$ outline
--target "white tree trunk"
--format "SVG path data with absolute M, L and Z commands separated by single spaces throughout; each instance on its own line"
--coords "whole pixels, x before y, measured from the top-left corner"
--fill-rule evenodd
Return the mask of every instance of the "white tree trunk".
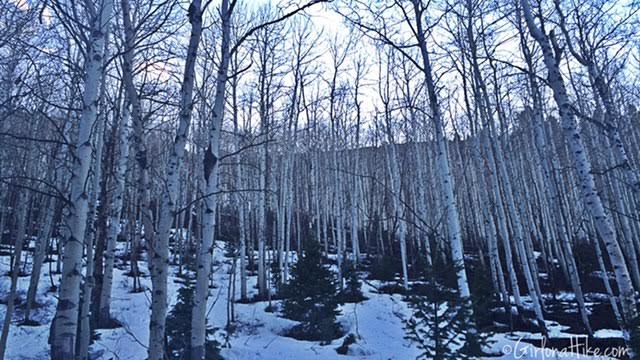
M 391 181 L 391 189 L 393 201 L 394 217 L 398 225 L 398 236 L 400 244 L 400 251 L 402 268 L 403 286 L 407 291 L 409 289 L 407 265 L 406 244 L 406 226 L 404 216 L 404 205 L 402 205 L 402 191 L 400 177 L 400 171 L 397 164 L 399 160 L 396 154 L 395 144 L 391 141 L 387 147 L 387 158 L 388 170 Z
M 451 257 L 456 271 L 458 294 L 466 309 L 465 320 L 468 321 L 469 327 L 466 338 L 468 345 L 473 351 L 477 351 L 477 334 L 470 297 L 470 292 L 464 260 L 464 253 L 458 208 L 455 200 L 453 179 L 449 163 L 446 138 L 443 127 L 443 121 L 434 80 L 423 24 L 422 3 L 418 0 L 412 0 L 413 4 L 415 19 L 416 38 L 421 56 L 424 76 L 434 129 L 434 135 L 436 143 L 437 175 L 440 181 L 441 192 L 446 212 L 447 234 L 451 252 Z
M 16 216 L 17 220 L 17 224 L 15 236 L 13 263 L 11 267 L 11 282 L 7 300 L 7 306 L 3 323 L 2 331 L 0 337 L 0 359 L 4 359 L 5 352 L 15 305 L 15 301 L 17 289 L 18 277 L 20 271 L 22 250 L 24 246 L 26 224 L 29 198 L 25 190 L 21 190 L 18 199 L 18 203 Z
M 216 90 L 211 125 L 208 138 L 208 146 L 205 150 L 203 165 L 204 165 L 204 186 L 205 192 L 204 205 L 203 234 L 201 246 L 198 252 L 196 281 L 191 322 L 191 360 L 201 360 L 205 358 L 206 327 L 206 314 L 208 294 L 208 284 L 211 271 L 216 212 L 218 184 L 220 135 L 224 113 L 225 97 L 225 88 L 230 57 L 230 51 L 231 11 L 228 0 L 221 0 L 220 15 L 222 19 L 222 34 L 220 61 L 216 79 Z
M 548 78 L 561 118 L 562 126 L 574 165 L 577 171 L 582 195 L 585 205 L 595 222 L 596 228 L 605 245 L 615 273 L 620 295 L 624 320 L 625 340 L 629 340 L 630 323 L 636 319 L 637 313 L 634 288 L 621 250 L 617 240 L 615 230 L 609 217 L 605 212 L 603 204 L 597 190 L 591 168 L 591 164 L 587 156 L 586 149 L 581 138 L 569 100 L 561 73 L 549 40 L 546 34 L 539 29 L 535 23 L 528 0 L 520 0 L 526 22 L 532 36 L 538 43 L 542 50 L 545 64 L 548 71 Z
M 147 136 L 145 132 L 141 101 L 134 80 L 134 70 L 135 46 L 137 39 L 136 26 L 132 23 L 129 2 L 121 0 L 125 40 L 125 47 L 122 57 L 122 79 L 125 90 L 125 97 L 131 105 L 131 113 L 133 128 L 132 138 L 135 151 L 135 158 L 138 168 L 136 183 L 138 215 L 139 223 L 137 234 L 131 239 L 130 258 L 131 273 L 133 278 L 133 291 L 139 291 L 140 285 L 138 264 L 137 260 L 142 234 L 148 246 L 150 259 L 148 263 L 149 267 L 153 267 L 155 246 L 154 240 L 155 234 L 155 228 L 151 206 L 151 187 L 149 174 L 150 166 L 147 150 Z M 151 330 L 151 335 L 156 334 Z
M 248 301 L 247 288 L 247 278 L 246 265 L 247 247 L 246 243 L 245 214 L 244 204 L 239 203 L 239 227 L 240 257 L 240 293 L 241 301 Z M 239 165 L 237 169 L 242 169 Z
M 37 240 L 33 259 L 32 270 L 27 295 L 24 320 L 29 321 L 32 308 L 35 305 L 38 286 L 42 267 L 46 254 L 46 250 L 52 233 L 53 223 L 57 201 L 49 199 L 48 204 L 45 209 L 44 224 Z M 2 227 L 0 227 L 0 233 L 2 233 Z
M 552 168 L 552 163 L 549 155 L 550 153 L 547 143 L 542 111 L 542 106 L 536 77 L 531 74 L 529 80 L 533 98 L 534 110 L 533 108 L 534 135 L 538 158 L 540 159 L 539 165 L 542 169 L 544 176 L 544 193 L 546 200 L 555 215 L 554 217 L 556 232 L 553 234 L 559 234 L 560 238 L 560 244 L 564 253 L 567 255 L 562 261 L 564 271 L 574 291 L 582 320 L 590 335 L 592 333 L 581 285 L 567 230 L 564 221 L 563 210 Z M 532 70 L 533 66 L 530 52 L 527 47 L 523 47 L 523 54 L 530 70 Z
M 89 204 L 88 221 L 90 225 L 85 238 L 85 253 L 86 259 L 85 274 L 82 289 L 82 294 L 79 319 L 79 334 L 77 356 L 79 360 L 87 360 L 91 335 L 90 318 L 91 315 L 90 310 L 92 290 L 94 285 L 94 241 L 97 233 L 96 224 L 96 211 L 101 179 L 102 169 L 102 156 L 104 139 L 105 115 L 102 115 L 98 120 L 95 143 L 95 160 L 93 163 L 92 186 Z M 100 93 L 102 97 L 104 93 L 104 81 Z M 105 58 L 107 53 L 105 50 Z
M 165 170 L 165 180 L 166 188 L 163 189 L 162 204 L 159 209 L 158 231 L 156 241 L 153 245 L 153 254 L 151 259 L 152 299 L 152 310 L 150 324 L 149 353 L 149 359 L 163 360 L 164 356 L 165 323 L 167 310 L 167 288 L 169 253 L 169 242 L 170 232 L 175 216 L 179 191 L 180 170 L 183 160 L 191 119 L 191 114 L 193 107 L 193 90 L 195 79 L 195 64 L 202 31 L 201 0 L 193 0 L 189 8 L 189 21 L 191 25 L 191 30 L 181 90 L 179 120 L 178 128 Z
M 92 147 L 91 142 L 92 132 L 97 115 L 98 89 L 103 77 L 103 55 L 107 30 L 113 8 L 113 0 L 103 0 L 97 10 L 98 15 L 91 27 L 90 45 L 86 55 L 83 101 L 83 107 L 73 161 L 71 183 L 70 206 L 66 221 L 68 232 L 64 244 L 63 266 L 59 297 L 56 313 L 52 326 L 51 355 L 54 360 L 67 360 L 76 358 L 76 339 L 78 327 L 78 321 L 83 249 L 88 210 L 87 179 L 92 160 Z
M 264 299 L 267 295 L 266 271 L 265 262 L 265 246 L 267 234 L 267 208 L 267 161 L 267 143 L 266 140 L 264 145 L 260 147 L 259 156 L 259 189 L 257 205 L 258 209 L 257 213 L 258 219 L 258 227 L 257 231 L 258 243 L 258 278 L 257 280 L 259 296 Z M 264 133 L 265 138 L 268 138 L 268 133 Z M 267 119 L 263 119 L 260 121 L 268 121 Z
M 117 238 L 121 230 L 121 216 L 123 205 L 123 201 L 125 190 L 125 181 L 129 158 L 129 127 L 130 113 L 127 106 L 124 106 L 119 132 L 119 154 L 116 164 L 116 168 L 114 176 L 115 189 L 111 200 L 106 242 L 104 253 L 104 268 L 98 307 L 98 326 L 107 326 L 111 320 L 110 313 L 111 293 L 112 289 L 114 264 Z
M 516 244 L 516 248 L 519 259 L 534 309 L 539 327 L 545 337 L 547 334 L 543 312 L 544 304 L 536 285 L 537 278 L 534 278 L 534 273 L 530 261 L 534 254 L 528 252 L 526 247 L 522 223 L 520 213 L 516 207 L 513 195 L 511 182 L 501 151 L 500 144 L 493 142 L 491 152 L 489 156 L 497 157 L 498 173 L 503 185 L 503 193 L 505 197 L 510 218 L 512 222 Z M 487 136 L 485 140 L 491 142 L 491 139 Z
M 425 196 L 425 190 L 426 186 L 420 181 L 416 181 L 418 210 L 418 214 L 419 219 L 420 229 L 418 229 L 419 237 L 422 241 L 424 246 L 425 254 L 428 266 L 432 266 L 433 261 L 432 259 L 431 244 L 424 228 L 428 221 L 427 202 Z M 421 146 L 416 142 L 414 146 L 414 151 L 416 159 L 417 175 L 417 179 L 423 179 L 426 177 L 426 173 L 425 169 L 426 163 L 424 159 Z
M 442 122 L 442 117 L 432 72 L 432 69 L 422 23 L 422 12 L 419 5 L 419 1 L 413 0 L 416 22 L 417 40 L 422 59 L 423 70 L 432 114 L 436 141 L 437 173 L 440 180 L 441 190 L 446 210 L 446 218 L 447 222 L 448 238 L 451 249 L 451 254 L 453 262 L 456 266 L 457 281 L 459 296 L 464 301 L 469 301 L 470 294 L 464 262 L 464 258 L 459 215 L 457 205 L 455 201 L 453 178 L 450 170 L 446 140 Z

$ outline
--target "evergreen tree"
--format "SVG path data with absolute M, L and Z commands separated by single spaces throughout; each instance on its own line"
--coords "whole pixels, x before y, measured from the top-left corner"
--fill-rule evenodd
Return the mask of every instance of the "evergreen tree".
M 237 240 L 235 239 L 229 239 L 231 240 L 224 241 L 224 256 L 227 258 L 233 258 L 237 256 L 238 248 Z
M 389 254 L 386 254 L 374 260 L 370 270 L 369 278 L 379 280 L 384 282 L 388 282 L 396 280 L 396 277 L 400 269 L 401 264 L 399 263 L 398 259 L 394 257 Z
M 469 302 L 463 302 L 456 291 L 445 285 L 448 276 L 455 273 L 454 267 L 442 264 L 429 269 L 424 277 L 425 282 L 414 286 L 412 290 L 412 294 L 407 297 L 410 306 L 414 311 L 412 317 L 406 321 L 407 338 L 416 341 L 423 352 L 419 358 L 439 360 L 458 359 L 467 359 L 474 358 L 488 342 L 488 334 L 476 334 L 473 345 L 465 342 L 469 328 L 468 316 L 471 312 L 468 306 L 478 306 Z
M 432 295 L 426 296 L 413 295 L 409 297 L 410 306 L 414 309 L 413 317 L 408 320 L 406 326 L 408 333 L 407 337 L 417 342 L 419 348 L 424 351 L 418 358 L 439 360 L 452 359 L 465 359 L 470 357 L 460 351 L 463 339 L 462 312 L 455 302 L 455 296 L 447 289 L 443 289 L 437 284 L 428 283 L 426 290 Z
M 345 279 L 346 285 L 339 295 L 340 301 L 344 303 L 355 303 L 360 302 L 367 299 L 363 294 L 361 290 L 361 282 L 356 268 L 354 263 L 350 261 L 344 263 L 343 268 L 343 275 Z
M 191 330 L 192 304 L 194 292 L 191 280 L 185 280 L 184 285 L 178 291 L 178 298 L 177 302 L 167 317 L 166 328 L 167 357 L 171 360 L 183 360 L 190 359 L 190 346 Z M 222 359 L 219 354 L 218 343 L 213 340 L 206 340 L 206 360 Z M 207 335 L 212 335 L 215 329 L 207 328 Z
M 335 318 L 340 313 L 337 309 L 338 304 L 336 283 L 335 276 L 328 267 L 322 264 L 322 258 L 320 248 L 317 242 L 311 240 L 307 244 L 304 256 L 299 258 L 296 264 L 292 266 L 290 282 L 283 287 L 282 292 L 284 299 L 283 315 L 287 318 L 301 322 L 291 330 L 288 335 L 297 339 L 306 340 L 319 340 L 327 343 L 340 336 L 340 327 Z
M 282 287 L 282 273 L 281 268 L 277 261 L 275 261 L 270 264 L 271 279 L 270 279 L 273 284 L 275 288 L 275 298 L 279 298 L 282 294 L 281 295 Z

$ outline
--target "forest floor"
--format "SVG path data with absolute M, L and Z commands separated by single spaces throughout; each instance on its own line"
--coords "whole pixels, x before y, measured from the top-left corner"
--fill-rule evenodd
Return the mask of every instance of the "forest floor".
M 213 287 L 209 299 L 208 324 L 216 329 L 215 337 L 221 346 L 221 355 L 226 359 L 262 359 L 266 360 L 331 359 L 351 358 L 358 359 L 414 359 L 422 352 L 414 341 L 405 338 L 406 334 L 404 321 L 411 316 L 411 310 L 400 294 L 381 294 L 376 291 L 376 281 L 363 282 L 362 291 L 368 299 L 360 303 L 341 305 L 338 319 L 345 333 L 357 335 L 357 342 L 349 347 L 347 355 L 337 355 L 336 348 L 342 344 L 344 338 L 334 340 L 331 344 L 322 346 L 319 342 L 301 341 L 282 335 L 297 322 L 280 317 L 278 312 L 267 312 L 268 302 L 264 301 L 245 304 L 235 303 L 234 308 L 236 327 L 231 335 L 224 330 L 227 321 L 229 282 L 232 260 L 224 256 L 224 242 L 215 242 Z M 115 270 L 111 311 L 113 316 L 123 327 L 96 330 L 98 336 L 91 346 L 91 359 L 122 359 L 141 360 L 146 358 L 150 301 L 150 279 L 147 275 L 140 278 L 144 292 L 131 293 L 133 279 L 127 275 L 128 267 L 122 265 L 120 256 Z M 56 307 L 55 292 L 51 291 L 52 284 L 58 284 L 59 275 L 53 273 L 56 263 L 44 263 L 37 298 L 39 305 L 32 318 L 41 324 L 36 326 L 21 325 L 24 300 L 29 281 L 29 276 L 20 276 L 18 286 L 18 304 L 10 331 L 6 359 L 47 359 L 49 348 L 48 342 L 49 328 Z M 580 353 L 558 352 L 539 342 L 540 334 L 524 331 L 493 334 L 489 352 L 500 352 L 504 354 L 491 359 L 602 359 L 606 358 Z M 4 318 L 6 307 L 5 297 L 11 284 L 8 272 L 10 259 L 5 250 L 0 257 L 0 318 Z M 553 339 L 565 339 L 571 345 L 575 334 L 568 332 L 570 326 L 551 320 L 547 323 Z M 169 286 L 170 306 L 174 305 L 180 284 L 175 268 L 170 273 Z M 617 330 L 599 329 L 595 337 L 612 338 L 621 336 Z M 256 276 L 249 276 L 249 298 L 256 293 Z M 142 259 L 139 266 L 144 273 L 148 274 L 146 261 Z M 29 275 L 29 263 L 23 272 Z M 239 298 L 239 284 L 234 288 Z

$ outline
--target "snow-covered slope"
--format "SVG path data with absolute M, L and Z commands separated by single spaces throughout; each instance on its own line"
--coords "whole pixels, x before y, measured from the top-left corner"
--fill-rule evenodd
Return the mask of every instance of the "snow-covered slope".
M 345 334 L 355 334 L 358 339 L 355 345 L 350 345 L 348 355 L 339 355 L 335 349 L 342 344 L 343 338 L 335 340 L 329 345 L 321 345 L 317 342 L 301 341 L 281 335 L 296 322 L 278 316 L 277 312 L 267 312 L 268 302 L 261 302 L 246 304 L 235 303 L 236 327 L 234 333 L 229 335 L 223 330 L 227 320 L 227 301 L 230 261 L 223 256 L 223 244 L 218 242 L 214 253 L 216 269 L 208 307 L 208 323 L 218 329 L 215 336 L 222 346 L 221 355 L 227 359 L 299 360 L 304 359 L 415 359 L 421 352 L 415 343 L 405 338 L 403 319 L 410 315 L 410 311 L 400 295 L 378 294 L 370 284 L 364 283 L 362 289 L 368 300 L 357 304 L 344 304 L 340 309 L 339 321 L 345 330 Z M 112 315 L 124 325 L 120 328 L 98 330 L 99 338 L 91 346 L 92 358 L 97 359 L 141 360 L 146 358 L 146 345 L 148 338 L 150 295 L 150 281 L 148 277 L 142 278 L 142 283 L 148 290 L 131 294 L 132 279 L 125 274 L 126 270 L 115 268 L 112 307 Z M 37 308 L 34 318 L 44 324 L 39 326 L 21 326 L 22 311 L 18 307 L 8 342 L 7 359 L 47 359 L 49 326 L 55 310 L 55 294 L 47 291 L 51 284 L 48 264 L 44 264 L 37 301 L 44 306 Z M 564 359 L 590 359 L 582 355 L 558 354 L 549 350 L 540 349 L 517 340 L 529 334 L 494 334 L 491 350 L 507 353 L 496 359 L 546 359 L 558 357 Z M 0 292 L 5 295 L 9 287 L 9 278 L 7 274 L 9 258 L 3 255 L 0 259 Z M 179 286 L 173 274 L 169 280 L 170 305 L 174 304 Z M 20 297 L 24 298 L 29 278 L 21 277 L 19 283 Z M 256 278 L 250 276 L 250 296 L 258 291 L 254 288 Z M 0 316 L 4 316 L 6 305 L 0 305 Z M 146 270 L 146 263 L 142 261 L 139 268 Z M 58 282 L 58 275 L 53 275 L 54 284 Z

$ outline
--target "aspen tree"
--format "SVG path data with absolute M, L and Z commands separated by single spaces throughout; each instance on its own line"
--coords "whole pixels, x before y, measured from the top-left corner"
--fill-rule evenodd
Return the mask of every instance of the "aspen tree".
M 103 78 L 103 57 L 109 23 L 113 9 L 113 0 L 104 0 L 94 8 L 87 9 L 89 13 L 94 15 L 90 25 L 91 30 L 84 68 L 85 72 L 82 100 L 83 106 L 73 159 L 70 200 L 71 204 L 66 219 L 68 230 L 64 243 L 63 268 L 58 303 L 51 333 L 51 355 L 54 360 L 75 359 L 76 353 L 82 259 L 82 254 L 88 211 L 87 179 L 92 160 L 92 131 L 97 117 L 98 95 L 98 90 Z
M 554 98 L 559 110 L 566 141 L 569 148 L 572 160 L 577 172 L 580 188 L 585 206 L 595 221 L 596 228 L 605 245 L 611 262 L 613 266 L 619 290 L 622 307 L 622 314 L 625 322 L 623 326 L 626 340 L 630 340 L 630 323 L 636 319 L 637 313 L 634 288 L 618 242 L 615 230 L 609 217 L 605 212 L 601 198 L 596 188 L 594 179 L 591 169 L 591 164 L 587 156 L 585 147 L 578 129 L 574 113 L 569 101 L 564 81 L 558 65 L 557 49 L 553 49 L 548 36 L 535 22 L 528 0 L 520 0 L 521 7 L 530 33 L 542 49 L 544 62 L 548 72 L 549 84 L 553 91 Z

